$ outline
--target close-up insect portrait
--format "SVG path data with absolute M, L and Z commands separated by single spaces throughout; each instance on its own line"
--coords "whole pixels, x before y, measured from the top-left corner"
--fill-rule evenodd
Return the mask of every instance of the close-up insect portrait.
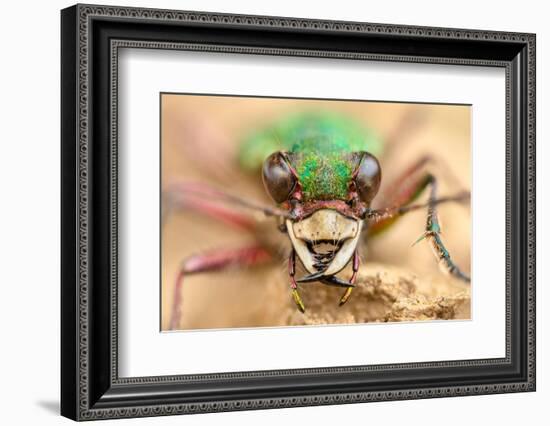
M 471 105 L 406 103 L 359 100 L 305 99 L 164 93 L 160 94 L 161 195 L 161 331 L 207 329 L 297 326 L 456 320 L 471 320 L 471 248 Z

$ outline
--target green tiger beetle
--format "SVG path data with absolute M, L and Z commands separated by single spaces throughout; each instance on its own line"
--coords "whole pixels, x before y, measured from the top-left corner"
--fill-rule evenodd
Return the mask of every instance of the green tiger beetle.
M 264 188 L 277 206 L 262 205 L 200 183 L 176 182 L 165 188 L 164 196 L 172 206 L 191 209 L 238 227 L 251 230 L 250 218 L 233 207 L 256 210 L 277 219 L 279 230 L 288 235 L 290 250 L 288 258 L 288 273 L 292 297 L 298 309 L 303 313 L 305 307 L 298 290 L 298 284 L 316 281 L 328 285 L 343 288 L 340 305 L 347 302 L 354 288 L 359 268 L 358 244 L 362 236 L 370 237 L 389 227 L 400 217 L 413 210 L 427 209 L 427 218 L 424 232 L 416 242 L 427 240 L 443 270 L 460 279 L 469 282 L 470 278 L 454 263 L 441 238 L 441 231 L 436 206 L 444 202 L 461 202 L 469 199 L 470 193 L 463 191 L 451 197 L 437 198 L 437 178 L 425 169 L 430 157 L 424 156 L 402 173 L 391 186 L 384 208 L 374 209 L 370 207 L 379 190 L 383 172 L 376 156 L 381 155 L 384 144 L 374 132 L 349 117 L 329 112 L 307 112 L 290 116 L 248 136 L 241 145 L 238 158 L 241 167 L 251 173 L 262 174 Z M 182 314 L 181 295 L 184 277 L 191 274 L 225 269 L 230 266 L 249 266 L 271 261 L 275 256 L 273 250 L 260 243 L 237 249 L 223 249 L 189 257 L 182 262 L 176 281 L 170 328 L 176 329 Z M 336 275 L 351 264 L 351 277 L 346 280 Z M 298 258 L 307 275 L 296 277 L 296 262 Z M 428 191 L 428 202 L 414 204 L 424 191 Z

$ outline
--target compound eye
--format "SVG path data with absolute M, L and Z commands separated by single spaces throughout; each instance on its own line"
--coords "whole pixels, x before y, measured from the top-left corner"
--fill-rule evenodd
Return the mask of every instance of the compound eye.
M 275 202 L 282 203 L 288 199 L 296 183 L 296 178 L 292 172 L 290 167 L 280 151 L 272 154 L 264 161 L 262 173 L 263 181 L 265 189 Z
M 376 157 L 365 151 L 362 155 L 360 162 L 355 172 L 355 184 L 360 200 L 368 204 L 370 203 L 377 193 L 379 189 L 381 180 L 381 167 Z

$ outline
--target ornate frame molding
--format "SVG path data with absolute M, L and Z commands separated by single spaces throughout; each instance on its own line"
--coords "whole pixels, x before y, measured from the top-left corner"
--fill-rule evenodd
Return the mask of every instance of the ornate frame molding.
M 526 391 L 535 390 L 535 38 L 532 34 L 316 20 L 115 7 L 78 5 L 63 11 L 63 65 L 65 74 L 71 74 L 74 81 L 62 90 L 64 116 L 74 118 L 74 129 L 64 128 L 62 146 L 68 150 L 63 158 L 64 176 L 73 178 L 73 182 L 64 184 L 63 210 L 68 214 L 74 213 L 74 227 L 65 226 L 63 257 L 66 273 L 62 288 L 74 305 L 63 299 L 63 352 L 70 365 L 63 365 L 62 414 L 80 420 L 315 405 Z M 222 52 L 240 54 L 290 55 L 362 60 L 437 63 L 502 67 L 506 70 L 507 151 L 506 178 L 507 207 L 506 216 L 507 247 L 506 272 L 506 358 L 500 359 L 465 360 L 461 361 L 311 369 L 119 379 L 117 364 L 118 329 L 117 324 L 117 127 L 118 49 L 128 47 Z M 91 225 L 95 210 L 93 189 L 96 185 L 90 160 L 93 137 L 91 117 L 94 108 L 93 49 L 99 49 L 93 42 L 92 28 L 95 21 L 115 23 L 138 22 L 144 25 L 221 26 L 227 29 L 274 29 L 295 34 L 313 32 L 329 35 L 346 34 L 429 41 L 498 43 L 523 51 L 520 59 L 490 59 L 326 50 L 182 42 L 171 40 L 109 39 L 108 63 L 110 161 L 109 192 L 110 243 L 109 298 L 108 338 L 111 348 L 108 367 L 104 359 L 99 367 L 91 363 L 90 356 L 96 357 L 90 344 L 97 337 L 91 329 L 97 314 L 91 311 L 92 244 L 94 237 Z M 521 379 L 503 382 L 411 388 L 403 387 L 393 390 L 321 393 L 260 398 L 236 398 L 207 401 L 149 403 L 121 398 L 129 387 L 214 382 L 223 380 L 337 374 L 415 369 L 446 369 L 455 367 L 512 366 L 513 327 L 518 315 L 512 308 L 512 297 L 518 297 L 511 257 L 518 244 L 525 250 L 525 281 L 520 297 L 525 297 L 525 312 L 521 312 L 525 321 L 525 363 Z M 512 248 L 513 226 L 523 226 L 511 221 L 515 190 L 525 202 L 525 234 Z M 107 366 L 108 376 L 98 384 L 92 384 L 94 375 Z M 517 113 L 525 128 L 525 135 L 511 124 Z M 512 146 L 516 137 L 523 145 L 520 160 Z M 521 170 L 512 169 L 512 159 L 522 161 Z M 522 105 L 513 104 L 520 91 Z M 524 79 L 518 77 L 519 71 L 526 72 Z M 519 174 L 522 182 L 511 179 Z

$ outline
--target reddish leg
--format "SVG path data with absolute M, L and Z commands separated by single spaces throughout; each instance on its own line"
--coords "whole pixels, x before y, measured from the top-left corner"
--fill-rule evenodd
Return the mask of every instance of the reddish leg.
M 204 254 L 192 256 L 183 261 L 176 279 L 170 325 L 171 330 L 177 329 L 180 320 L 182 316 L 182 295 L 184 278 L 188 275 L 197 273 L 223 270 L 233 266 L 243 267 L 257 265 L 268 261 L 272 258 L 271 253 L 264 248 L 259 246 L 251 246 L 237 249 L 225 249 L 212 251 Z
M 174 181 L 168 184 L 163 191 L 163 197 L 166 205 L 167 213 L 163 215 L 163 220 L 166 220 L 169 213 L 176 208 L 181 209 L 189 208 L 207 214 L 212 217 L 220 219 L 229 224 L 246 228 L 253 228 L 255 222 L 254 218 L 242 212 L 244 210 L 259 212 L 266 216 L 281 217 L 289 217 L 289 213 L 283 210 L 266 205 L 259 204 L 223 191 L 203 183 Z
M 378 196 L 376 200 L 383 200 L 382 202 L 387 205 L 402 205 L 406 202 L 411 202 L 420 194 L 415 192 L 416 182 L 418 178 L 427 174 L 429 165 L 431 169 L 436 169 L 438 175 L 442 175 L 445 181 L 446 181 L 456 188 L 461 188 L 460 180 L 451 172 L 447 163 L 441 158 L 430 155 L 424 155 L 407 169 L 392 182 L 388 187 L 384 188 Z
M 290 282 L 292 293 L 293 298 L 299 310 L 303 313 L 305 312 L 305 307 L 297 289 L 297 284 L 295 278 L 295 250 L 291 248 L 291 254 L 290 252 L 288 263 L 288 267 Z
M 432 159 L 428 156 L 423 156 L 408 168 L 395 179 L 378 195 L 377 199 L 390 206 L 401 205 L 409 203 L 415 200 L 421 193 L 417 190 L 419 174 Z
M 165 204 L 165 209 L 163 209 L 163 221 L 165 223 L 171 212 L 177 208 L 182 210 L 186 209 L 200 213 L 234 227 L 248 231 L 253 231 L 257 222 L 249 215 L 235 209 L 222 204 L 213 202 L 206 198 L 202 199 L 195 196 L 187 196 L 183 197 L 181 195 L 173 198 Z
M 377 220 L 369 225 L 368 235 L 373 236 L 387 229 L 404 214 L 420 208 L 427 207 L 425 204 L 412 205 L 431 183 L 434 179 L 432 175 L 426 171 L 426 166 L 430 163 L 438 163 L 439 161 L 430 156 L 423 156 L 415 163 L 407 169 L 384 190 L 378 197 L 385 205 L 384 207 L 376 210 Z M 469 191 L 461 191 L 457 194 L 450 197 L 445 197 L 434 200 L 430 200 L 429 204 L 438 204 L 451 201 L 461 202 L 469 199 Z
M 354 285 L 356 280 L 358 269 L 359 271 L 359 264 L 360 260 L 357 251 L 357 249 L 354 253 L 353 257 L 352 266 L 352 275 L 349 282 L 350 284 Z M 345 291 L 343 295 L 340 300 L 339 305 L 341 306 L 346 303 L 349 298 L 354 287 L 355 286 L 349 286 Z

